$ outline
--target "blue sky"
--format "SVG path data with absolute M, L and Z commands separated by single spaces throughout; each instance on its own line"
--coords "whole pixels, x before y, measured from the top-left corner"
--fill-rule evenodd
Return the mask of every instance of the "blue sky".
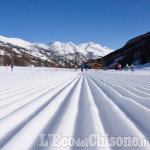
M 79 44 L 91 41 L 101 44 L 102 46 L 106 46 L 112 49 L 117 49 L 123 46 L 126 42 L 132 38 L 150 31 L 150 0 L 2 0 L 0 3 L 0 35 L 8 37 L 14 37 L 21 38 L 27 41 L 32 42 L 38 42 L 47 43 L 51 42 L 56 41 L 66 42 L 71 41 L 76 44 Z

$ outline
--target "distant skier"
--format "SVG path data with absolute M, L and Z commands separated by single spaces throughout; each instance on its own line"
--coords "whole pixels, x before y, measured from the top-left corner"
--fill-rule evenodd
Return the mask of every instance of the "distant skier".
M 121 70 L 121 64 L 119 64 L 118 67 L 119 70 Z
M 131 71 L 134 71 L 133 64 L 131 66 Z
M 128 71 L 128 67 L 129 67 L 127 63 L 126 65 L 126 71 Z
M 11 64 L 11 73 L 13 70 L 13 64 Z
M 83 73 L 84 64 L 81 64 L 81 70 Z
M 85 63 L 85 69 L 87 72 L 88 67 Z
M 6 71 L 8 71 L 8 64 L 6 64 Z
M 57 72 L 58 65 L 59 64 L 55 64 L 55 69 Z
M 85 70 L 86 68 L 86 72 L 88 70 L 88 66 L 86 66 Z
M 77 67 L 78 68 L 76 64 L 75 69 L 75 71 L 77 71 Z

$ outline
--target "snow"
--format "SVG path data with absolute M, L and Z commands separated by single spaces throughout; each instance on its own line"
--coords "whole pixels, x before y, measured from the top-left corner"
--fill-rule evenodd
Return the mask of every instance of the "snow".
M 90 43 L 86 43 L 78 45 L 78 47 L 79 47 L 84 50 L 87 55 L 90 51 L 91 52 L 95 55 L 98 56 L 102 56 L 102 57 L 114 51 L 106 47 L 103 47 L 99 44 L 97 44 L 92 42 L 88 42 Z
M 91 53 L 96 57 L 96 58 L 104 56 L 114 51 L 106 47 L 103 47 L 100 45 L 92 42 L 80 44 L 81 45 L 75 45 L 74 43 L 70 42 L 65 43 L 57 41 L 56 41 L 52 43 L 47 44 L 41 43 L 31 43 L 18 38 L 8 38 L 1 36 L 0 37 L 0 41 L 1 41 L 6 44 L 8 43 L 13 45 L 16 46 L 18 46 L 27 49 L 27 52 L 33 54 L 31 55 L 39 57 L 40 52 L 38 52 L 42 49 L 48 51 L 53 50 L 51 51 L 56 52 L 60 54 L 60 55 L 69 54 L 75 53 L 78 52 L 86 56 L 87 55 Z M 17 50 L 16 51 L 18 54 Z
M 134 68 L 139 70 L 143 69 L 141 70 L 150 70 L 150 63 L 147 63 L 143 65 L 135 65 Z
M 4 55 L 4 51 L 2 50 L 0 50 L 0 55 Z
M 56 41 L 56 42 L 51 43 L 49 44 L 50 48 L 51 49 L 55 51 L 59 51 L 62 55 L 64 51 L 65 54 L 78 52 L 82 53 L 82 50 L 77 46 L 71 42 L 64 43 Z
M 18 38 L 8 38 L 1 36 L 0 37 L 0 41 L 2 41 L 6 43 L 10 43 L 14 45 L 22 47 L 29 48 L 31 47 L 31 43 L 28 42 Z
M 138 148 L 130 147 L 132 148 L 121 148 L 115 147 L 99 148 L 97 147 L 93 148 L 89 147 L 84 149 L 90 150 L 93 149 L 100 150 L 98 149 L 107 150 L 132 150 L 136 149 L 141 150 L 149 150 L 150 148 L 149 144 L 150 140 L 150 69 L 145 69 L 141 68 L 132 72 L 133 71 L 120 71 L 108 70 L 104 71 L 100 70 L 90 70 L 82 72 L 78 69 L 77 73 L 74 69 L 58 69 L 56 72 L 55 68 L 35 67 L 14 67 L 14 71 L 12 73 L 9 67 L 0 67 L 0 150 L 36 150 L 40 149 L 51 150 L 55 149 L 73 150 L 74 148 L 67 147 L 63 148 L 53 148 L 51 141 L 48 148 L 39 148 L 39 134 L 61 133 L 64 136 L 73 136 L 77 138 L 85 139 L 92 133 L 99 133 L 103 135 L 107 134 L 112 137 L 135 137 L 144 138 L 147 142 L 147 148 L 140 147 Z

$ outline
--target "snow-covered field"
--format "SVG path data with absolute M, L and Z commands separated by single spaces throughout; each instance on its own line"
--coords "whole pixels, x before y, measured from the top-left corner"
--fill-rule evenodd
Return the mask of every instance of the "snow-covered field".
M 97 70 L 83 72 L 65 69 L 60 69 L 56 72 L 54 68 L 45 68 L 15 67 L 15 70 L 12 72 L 4 67 L 0 67 L 0 150 L 38 150 L 42 149 L 46 150 L 50 149 L 65 150 L 87 149 L 88 150 L 94 149 L 99 150 L 119 150 L 132 150 L 136 149 L 141 150 L 150 150 L 149 141 L 150 143 L 150 70 L 138 70 L 133 72 L 129 71 L 95 71 Z M 83 141 L 78 145 L 64 146 L 64 138 L 60 139 L 62 147 L 54 148 L 54 144 L 59 143 L 50 139 L 53 139 L 47 134 L 61 134 L 62 137 L 71 137 L 77 139 L 79 138 Z M 110 146 L 102 147 L 98 145 L 92 147 L 89 141 L 92 134 L 106 136 L 105 141 L 111 144 Z M 119 144 L 121 145 L 125 137 L 129 137 L 134 138 L 130 147 L 123 147 L 119 148 Z M 111 137 L 117 138 L 116 140 L 109 141 Z M 141 144 L 137 143 L 137 137 Z M 115 148 L 113 143 L 115 141 L 116 143 Z M 95 141 L 98 141 L 96 137 Z

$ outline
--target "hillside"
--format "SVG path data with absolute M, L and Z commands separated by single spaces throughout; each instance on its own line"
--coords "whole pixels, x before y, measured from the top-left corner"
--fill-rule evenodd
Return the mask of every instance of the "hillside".
M 150 62 L 150 32 L 149 32 L 145 34 L 137 37 L 130 40 L 121 48 L 111 53 L 106 56 L 105 56 L 97 61 L 101 62 L 103 61 L 107 67 L 113 67 L 115 62 L 118 62 L 122 64 L 124 67 L 127 62 L 130 66 L 130 64 L 141 65 Z

